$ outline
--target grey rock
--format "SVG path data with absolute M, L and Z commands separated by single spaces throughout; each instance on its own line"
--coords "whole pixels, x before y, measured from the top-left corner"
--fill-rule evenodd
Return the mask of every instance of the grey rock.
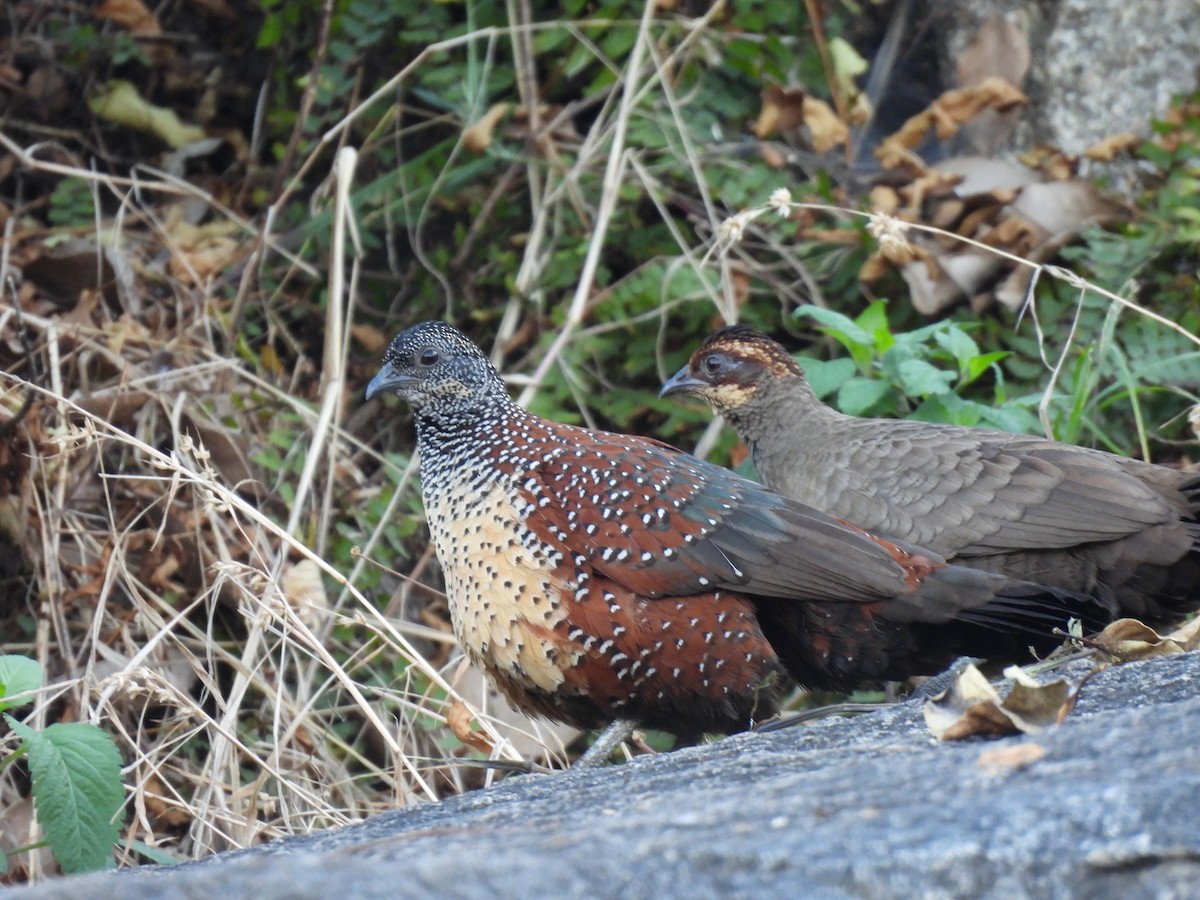
M 920 696 L 878 712 L 765 734 L 739 735 L 708 745 L 600 769 L 510 778 L 493 788 L 433 804 L 395 811 L 340 830 L 286 840 L 185 865 L 78 877 L 11 891 L 5 898 L 295 897 L 299 898 L 512 897 L 830 897 L 1014 898 L 1195 897 L 1200 883 L 1200 653 L 1111 667 L 1085 684 L 1077 708 L 1061 727 L 1033 736 L 938 744 L 923 726 Z M 1023 767 L 996 772 L 980 764 L 980 755 L 1022 743 L 1037 744 L 1046 754 Z
M 991 15 L 1004 16 L 1026 35 L 1032 64 L 1024 85 L 1031 102 L 1014 144 L 1023 149 L 1042 143 L 1077 154 L 1104 138 L 1127 131 L 1147 136 L 1151 118 L 1165 114 L 1172 96 L 1197 90 L 1196 48 L 1200 45 L 1200 7 L 1195 0 L 951 0 L 927 5 L 923 15 L 934 17 L 935 27 L 946 29 L 946 71 L 954 72 L 954 64 L 979 27 Z

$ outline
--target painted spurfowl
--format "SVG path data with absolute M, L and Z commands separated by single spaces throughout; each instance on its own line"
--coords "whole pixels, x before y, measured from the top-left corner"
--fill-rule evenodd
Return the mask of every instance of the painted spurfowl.
M 393 339 L 366 397 L 393 391 L 414 409 L 425 511 L 445 580 L 453 625 L 460 644 L 517 708 L 586 728 L 631 721 L 681 734 L 739 730 L 775 713 L 777 694 L 787 674 L 808 687 L 846 689 L 868 679 L 894 679 L 937 670 L 959 654 L 1027 658 L 1029 646 L 1046 650 L 1060 643 L 1051 630 L 1100 611 L 1085 598 L 946 563 L 936 553 L 866 532 L 657 441 L 554 423 L 531 414 L 511 400 L 497 371 L 471 342 L 444 322 L 411 326 Z
M 1200 604 L 1200 475 L 1032 436 L 915 421 L 857 418 L 839 413 L 817 399 L 795 359 L 776 341 L 743 326 L 733 326 L 710 336 L 663 388 L 661 394 L 690 394 L 704 399 L 731 424 L 749 448 L 757 471 L 769 487 L 869 530 L 876 530 L 926 547 L 954 562 L 1095 596 L 1115 615 L 1129 615 L 1155 625 Z

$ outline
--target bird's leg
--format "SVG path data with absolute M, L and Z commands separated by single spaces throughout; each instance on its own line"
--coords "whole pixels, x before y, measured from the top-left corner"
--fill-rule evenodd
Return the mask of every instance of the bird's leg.
M 614 750 L 631 735 L 638 723 L 634 720 L 628 719 L 617 719 L 612 722 L 598 737 L 591 747 L 577 759 L 571 768 L 586 768 L 595 766 L 606 762 Z

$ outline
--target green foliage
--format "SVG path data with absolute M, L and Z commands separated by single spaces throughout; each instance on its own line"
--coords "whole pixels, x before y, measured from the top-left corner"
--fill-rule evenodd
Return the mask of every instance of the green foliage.
M 48 203 L 47 220 L 52 225 L 70 228 L 91 225 L 95 218 L 94 198 L 91 184 L 82 178 L 66 177 L 56 183 L 50 195 Z
M 1042 354 L 1051 363 L 1063 362 L 1047 416 L 1057 439 L 1094 445 L 1127 455 L 1135 451 L 1151 459 L 1151 437 L 1188 437 L 1180 409 L 1200 401 L 1200 346 L 1187 336 L 1200 333 L 1200 234 L 1197 210 L 1200 199 L 1200 99 L 1181 99 L 1167 121 L 1156 125 L 1157 139 L 1140 147 L 1139 156 L 1153 168 L 1137 206 L 1143 213 L 1112 229 L 1091 228 L 1084 233 L 1080 242 L 1060 251 L 1071 270 L 1107 291 L 1132 299 L 1177 326 L 1177 330 L 1097 294 L 1048 277 L 1041 280 L 1037 312 L 1046 333 L 1041 343 L 1032 328 L 999 336 L 1000 341 L 1016 352 L 1003 363 L 1011 377 L 1023 382 L 1046 377 Z M 1066 326 L 1073 321 L 1073 340 L 1067 342 Z
M 112 864 L 112 848 L 118 837 L 117 819 L 123 800 L 120 754 L 111 738 L 99 728 L 87 723 L 55 723 L 40 732 L 4 713 L 5 720 L 22 742 L 20 749 L 3 760 L 6 765 L 23 755 L 26 759 L 32 782 L 35 811 L 54 857 L 64 872 L 70 874 L 107 868 Z M 39 690 L 44 678 L 36 661 L 16 655 L 0 656 L 0 711 L 28 703 L 31 698 L 12 699 L 17 694 Z M 32 847 L 8 851 L 1 859 Z
M 72 69 L 79 69 L 98 59 L 107 61 L 116 66 L 131 64 L 149 67 L 151 62 L 143 47 L 134 35 L 124 30 L 100 31 L 94 23 L 86 21 L 63 20 L 51 18 L 48 23 L 48 39 L 53 42 L 60 42 L 63 47 L 61 63 Z
M 905 332 L 894 332 L 887 318 L 887 302 L 878 299 L 854 319 L 832 309 L 810 306 L 798 308 L 794 315 L 817 322 L 817 329 L 837 341 L 849 356 L 829 361 L 798 358 L 819 398 L 830 398 L 843 413 L 864 416 L 902 416 L 926 421 L 965 425 L 982 425 L 1020 432 L 1038 430 L 1037 418 L 1029 412 L 1030 399 L 1010 400 L 1005 394 L 1003 376 L 997 364 L 1009 354 L 1002 351 L 983 352 L 968 331 L 969 326 L 946 320 Z M 990 372 L 995 379 L 988 403 L 964 395 L 978 392 L 980 378 Z

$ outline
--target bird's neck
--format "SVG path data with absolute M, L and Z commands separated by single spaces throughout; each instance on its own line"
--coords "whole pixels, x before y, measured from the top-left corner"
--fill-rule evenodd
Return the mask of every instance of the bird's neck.
M 456 481 L 466 469 L 497 472 L 496 467 L 488 463 L 502 452 L 508 436 L 528 431 L 529 423 L 537 418 L 513 401 L 502 388 L 496 392 L 491 392 L 483 401 L 418 412 L 416 416 L 417 446 L 421 459 L 422 480 L 426 484 Z
M 752 445 L 770 442 L 778 436 L 785 436 L 788 444 L 808 439 L 819 440 L 842 414 L 821 402 L 806 382 L 797 378 L 775 383 L 757 393 L 752 400 L 735 409 L 723 410 L 723 415 L 743 440 Z

